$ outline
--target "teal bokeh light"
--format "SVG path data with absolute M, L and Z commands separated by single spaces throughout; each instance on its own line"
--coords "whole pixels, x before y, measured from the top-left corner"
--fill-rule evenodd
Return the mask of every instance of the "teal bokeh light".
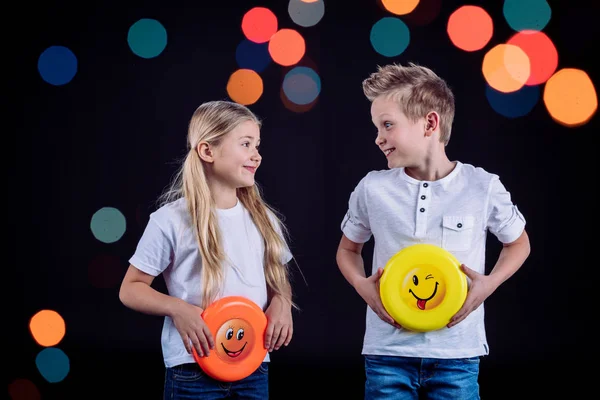
M 410 42 L 410 33 L 406 24 L 398 18 L 392 17 L 384 17 L 374 24 L 371 30 L 370 39 L 373 48 L 380 54 L 387 57 L 393 57 L 402 54 L 408 46 Z
M 130 27 L 127 39 L 129 45 L 133 53 L 143 58 L 152 58 L 158 56 L 165 49 L 167 42 L 167 34 L 166 30 L 161 23 L 153 19 L 140 19 Z
M 551 8 L 546 0 L 504 0 L 503 13 L 506 20 L 510 27 L 515 31 L 532 30 L 540 31 L 544 29 L 550 20 L 551 16 Z
M 61 350 L 53 347 L 48 347 L 39 352 L 36 358 L 35 363 L 40 373 L 48 382 L 53 383 L 60 382 L 68 375 L 70 368 L 70 364 L 68 356 Z
M 126 220 L 123 214 L 118 209 L 110 207 L 103 207 L 96 212 L 92 217 L 90 227 L 93 234 L 98 240 L 107 243 L 112 243 L 117 241 L 124 235 L 126 228 Z

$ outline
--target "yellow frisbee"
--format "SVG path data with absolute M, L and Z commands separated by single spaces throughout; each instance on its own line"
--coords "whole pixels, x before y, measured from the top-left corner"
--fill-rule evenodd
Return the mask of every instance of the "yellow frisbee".
M 403 249 L 390 258 L 385 266 L 380 281 L 380 296 L 385 309 L 396 322 L 406 329 L 422 332 L 440 329 L 448 324 L 451 318 L 462 306 L 466 298 L 468 289 L 466 275 L 460 269 L 461 264 L 453 254 L 437 246 L 428 244 L 416 244 Z

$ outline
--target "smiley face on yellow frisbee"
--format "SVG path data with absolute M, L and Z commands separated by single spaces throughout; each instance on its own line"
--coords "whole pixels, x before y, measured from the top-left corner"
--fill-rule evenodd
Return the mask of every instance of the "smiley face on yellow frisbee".
M 404 328 L 421 332 L 439 329 L 447 325 L 450 319 L 460 308 L 464 302 L 467 292 L 467 283 L 466 276 L 460 269 L 460 263 L 451 253 L 437 246 L 426 244 L 417 244 L 403 249 L 390 258 L 384 269 L 380 282 L 380 297 L 387 312 Z

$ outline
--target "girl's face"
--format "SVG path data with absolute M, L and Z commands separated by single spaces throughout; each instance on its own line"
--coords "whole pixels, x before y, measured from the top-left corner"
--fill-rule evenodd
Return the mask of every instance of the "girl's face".
M 213 175 L 221 184 L 233 189 L 252 186 L 255 182 L 254 178 L 256 171 L 260 165 L 262 158 L 259 153 L 260 137 L 260 130 L 258 125 L 254 121 L 248 120 L 241 123 L 224 137 L 220 144 L 214 148 L 214 160 L 212 169 Z

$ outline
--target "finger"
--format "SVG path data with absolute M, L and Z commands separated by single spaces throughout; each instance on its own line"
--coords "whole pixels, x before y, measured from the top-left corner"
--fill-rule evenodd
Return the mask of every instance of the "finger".
M 289 325 L 288 332 L 286 339 L 284 343 L 285 346 L 288 346 L 291 341 L 293 334 L 293 327 Z
M 208 326 L 204 325 L 202 328 L 202 333 L 203 333 L 206 340 L 207 345 L 209 350 L 214 348 L 215 347 L 214 340 L 213 336 Z
M 181 337 L 185 348 L 188 354 L 191 354 L 192 352 L 192 347 L 190 339 L 187 335 L 182 335 Z
M 203 357 L 205 354 L 198 338 L 196 334 L 191 334 L 190 337 L 190 341 L 196 352 L 199 357 Z
M 280 348 L 286 340 L 287 338 L 287 327 L 283 326 L 280 332 L 279 338 L 278 339 L 275 345 L 275 350 L 279 350 Z
M 269 351 L 273 351 L 274 347 L 275 348 L 281 334 L 281 328 L 280 326 L 276 326 L 273 331 L 273 333 L 270 346 L 269 349 Z
M 201 330 L 200 332 L 196 334 L 198 344 L 201 348 L 205 356 L 209 356 L 210 352 L 210 346 L 206 334 L 204 330 Z
M 264 345 L 265 349 L 270 349 L 271 344 L 273 336 L 274 326 L 275 325 L 271 322 L 269 322 L 265 333 L 265 341 Z
M 476 272 L 468 267 L 464 264 L 461 264 L 461 268 L 464 273 L 470 278 L 473 279 L 477 274 Z
M 373 274 L 371 278 L 376 282 L 378 282 L 381 277 L 383 273 L 383 268 L 380 267 L 376 270 L 378 271 L 374 274 Z

